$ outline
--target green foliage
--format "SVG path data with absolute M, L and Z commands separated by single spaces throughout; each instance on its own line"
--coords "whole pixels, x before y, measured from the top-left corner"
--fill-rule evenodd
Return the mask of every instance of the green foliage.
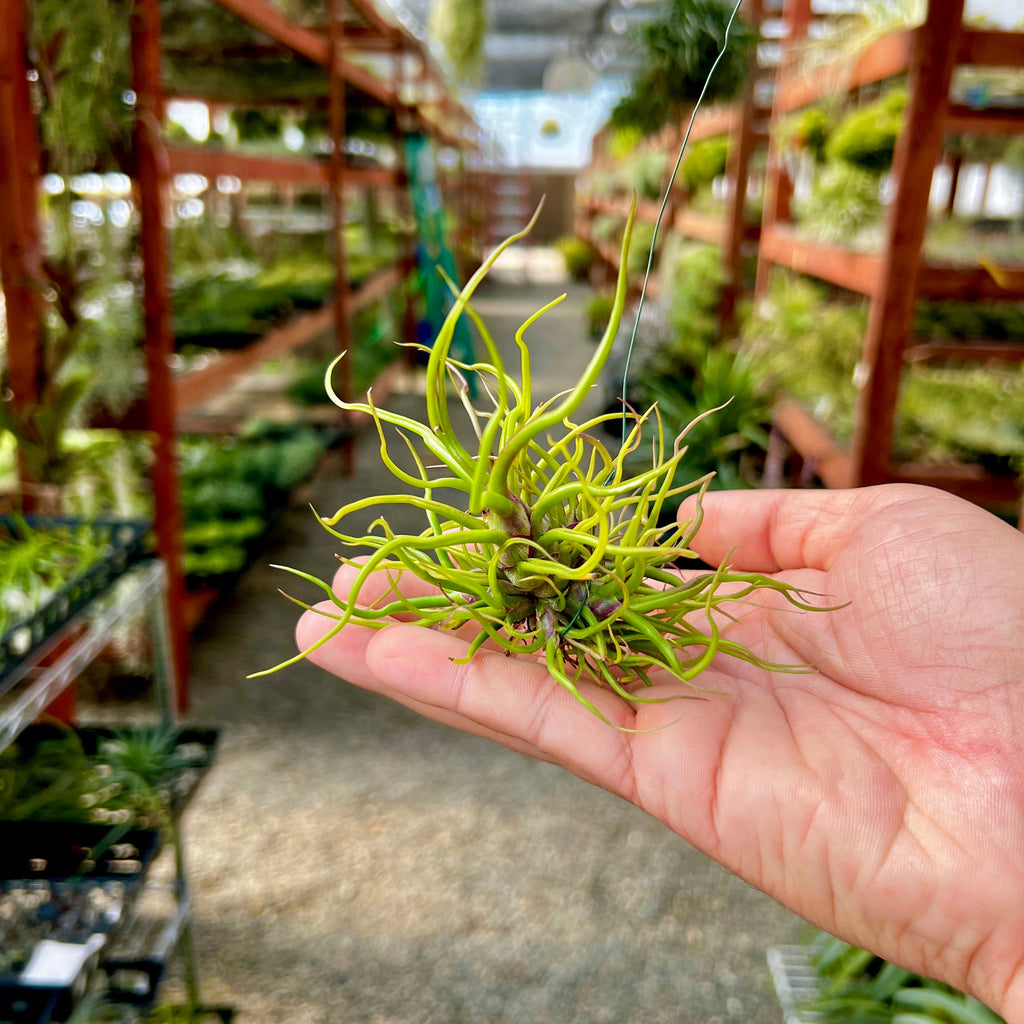
M 655 403 L 668 432 L 677 432 L 690 422 L 694 424 L 689 433 L 688 471 L 702 474 L 715 473 L 711 486 L 731 488 L 756 485 L 759 466 L 767 443 L 770 420 L 769 397 L 748 357 L 736 353 L 720 340 L 718 310 L 724 276 L 716 246 L 691 243 L 667 247 L 662 259 L 661 293 L 668 296 L 669 338 L 646 356 L 629 393 L 643 409 Z M 665 511 L 667 520 L 675 513 L 675 505 L 670 502 Z M 717 410 L 701 420 L 707 410 Z
M 813 966 L 819 981 L 820 995 L 802 1005 L 801 1010 L 830 1021 L 847 1021 L 859 1024 L 1002 1024 L 1001 1019 L 976 1000 L 946 985 L 902 968 L 820 931 L 810 942 Z
M 181 775 L 206 759 L 205 751 L 197 752 L 181 742 L 181 731 L 177 726 L 163 725 L 121 730 L 98 742 L 95 752 L 87 752 L 80 735 L 71 729 L 49 730 L 41 737 L 31 731 L 0 752 L 0 819 L 11 821 L 50 821 L 107 824 L 143 828 L 162 827 L 169 824 L 170 796 Z
M 607 151 L 609 156 L 617 160 L 626 158 L 633 153 L 644 137 L 643 132 L 634 125 L 624 125 L 617 127 L 610 127 L 607 142 Z
M 630 191 L 645 199 L 656 200 L 660 199 L 668 161 L 666 152 L 652 150 L 636 154 L 629 166 Z
M 584 305 L 584 313 L 585 323 L 588 334 L 592 339 L 597 340 L 601 335 L 611 317 L 614 307 L 614 293 L 597 292 L 588 297 Z
M 579 281 L 586 280 L 597 257 L 592 247 L 584 240 L 575 235 L 567 235 L 556 240 L 555 246 L 562 256 L 567 273 L 571 279 Z
M 919 300 L 915 307 L 913 333 L 918 337 L 930 339 L 964 339 L 1017 340 L 1024 337 L 1024 304 L 1014 303 L 992 302 Z
M 768 293 L 752 314 L 743 331 L 742 350 L 748 354 L 757 372 L 774 386 L 780 387 L 808 407 L 839 437 L 849 437 L 855 401 L 854 372 L 860 357 L 867 310 L 865 304 L 828 301 L 825 289 L 814 282 L 779 271 L 773 275 Z
M 687 473 L 716 474 L 710 487 L 726 489 L 757 486 L 760 463 L 767 448 L 771 420 L 770 399 L 749 359 L 722 346 L 706 350 L 696 365 L 679 367 L 675 374 L 654 377 L 644 383 L 642 390 L 647 401 L 656 404 L 667 429 L 677 431 L 690 422 L 697 421 L 687 435 L 689 447 Z M 667 522 L 674 517 L 678 505 L 669 503 L 665 510 Z M 709 410 L 714 410 L 713 414 L 698 419 Z
M 241 344 L 283 321 L 297 310 L 315 308 L 323 304 L 333 291 L 336 271 L 330 261 L 324 258 L 319 260 L 303 259 L 284 260 L 269 268 L 233 267 L 217 272 L 198 268 L 187 276 L 179 274 L 174 292 L 174 328 L 178 344 L 193 343 L 226 347 Z
M 774 128 L 774 134 L 782 146 L 792 152 L 804 151 L 810 153 L 816 163 L 824 163 L 826 155 L 826 149 L 832 129 L 832 119 L 822 107 L 812 106 L 797 111 L 781 119 Z
M 115 813 L 121 810 L 118 794 L 107 788 L 97 767 L 84 751 L 78 737 L 69 730 L 62 738 L 41 742 L 32 752 L 23 752 L 17 742 L 0 752 L 0 818 L 10 821 L 43 821 L 94 822 L 101 820 L 109 812 Z
M 232 110 L 230 114 L 231 121 L 240 142 L 257 142 L 274 141 L 280 138 L 283 126 L 282 116 L 274 111 L 268 111 L 258 108 Z
M 635 128 L 645 135 L 658 131 L 699 98 L 707 75 L 722 47 L 733 6 L 721 0 L 670 0 L 666 16 L 643 25 L 636 34 L 640 71 L 636 74 L 629 91 L 612 111 L 610 122 L 614 128 Z M 727 47 L 706 94 L 707 101 L 732 98 L 739 89 L 747 74 L 747 55 L 755 40 L 754 33 L 738 18 L 732 25 Z
M 359 311 L 353 319 L 353 342 L 351 356 L 353 363 L 353 388 L 358 393 L 362 393 L 372 386 L 384 369 L 398 358 L 403 351 L 397 343 L 394 319 L 386 306 L 378 304 L 378 308 L 368 308 Z M 299 405 L 312 406 L 331 403 L 324 385 L 325 375 L 336 357 L 330 356 L 308 364 L 297 373 L 288 388 L 288 397 Z
M 699 243 L 683 243 L 671 238 L 666 244 L 659 269 L 660 294 L 666 295 L 668 320 L 671 328 L 672 341 L 661 348 L 649 361 L 649 369 L 656 373 L 670 375 L 682 366 L 692 370 L 698 366 L 707 351 L 719 344 L 719 305 L 724 278 L 720 255 L 716 246 Z
M 987 366 L 966 368 L 917 366 L 906 371 L 899 407 L 901 445 L 919 451 L 922 457 L 933 459 L 952 457 L 985 463 L 993 470 L 1018 473 L 1024 470 L 1024 372 L 1020 368 Z
M 28 6 L 33 59 L 41 105 L 39 120 L 42 141 L 51 170 L 68 175 L 111 165 L 124 166 L 129 150 L 135 111 L 124 99 L 131 86 L 127 4 L 116 0 L 36 0 Z
M 50 241 L 45 268 L 48 279 L 47 306 L 42 321 L 41 371 L 37 400 L 27 404 L 0 403 L 0 430 L 8 431 L 15 437 L 25 469 L 34 482 L 64 485 L 81 472 L 81 453 L 69 450 L 67 433 L 91 411 L 105 409 L 117 414 L 124 411 L 141 390 L 142 353 L 138 343 L 141 331 L 141 311 L 136 292 L 124 279 L 129 257 L 121 233 L 111 226 L 105 207 L 101 224 L 84 227 L 73 218 L 71 202 L 78 197 L 67 187 L 62 194 L 48 198 L 42 210 Z M 0 364 L 0 391 L 12 388 L 8 366 Z
M 896 144 L 902 125 L 902 116 L 906 101 L 906 92 L 902 87 L 891 90 L 879 99 L 848 114 L 834 129 L 826 146 L 827 159 L 845 162 L 868 172 L 885 173 L 891 165 Z
M 250 561 L 250 545 L 260 536 L 292 490 L 312 474 L 323 451 L 323 442 L 314 429 L 307 427 L 279 428 L 256 422 L 241 436 L 226 438 L 199 436 L 179 439 L 180 492 L 185 528 L 185 571 L 188 576 L 210 576 L 239 571 Z
M 679 181 L 691 194 L 708 185 L 726 172 L 731 143 L 729 136 L 720 136 L 699 141 L 691 146 L 680 167 Z
M 877 174 L 848 163 L 837 163 L 824 168 L 814 181 L 809 195 L 799 203 L 797 212 L 800 225 L 822 241 L 832 243 L 851 243 L 859 233 L 880 223 L 884 215 L 884 206 L 881 196 L 881 183 Z
M 646 222 L 640 222 L 635 227 L 629 243 L 626 259 L 626 267 L 630 276 L 639 276 L 644 274 L 647 268 L 651 250 L 656 241 L 654 224 Z
M 854 375 L 860 357 L 866 323 L 866 306 L 828 301 L 825 289 L 805 279 L 779 273 L 773 277 L 769 292 L 744 329 L 743 347 L 760 373 L 813 411 L 839 439 L 850 436 L 856 394 Z M 1019 472 L 1024 466 L 1024 373 L 1018 367 L 955 367 L 913 366 L 906 369 L 899 404 L 895 445 L 901 457 L 938 461 L 956 459 L 980 462 L 997 472 Z
M 85 524 L 74 526 L 30 525 L 19 517 L 14 517 L 9 526 L 0 525 L 0 635 L 29 617 L 66 584 L 86 571 L 110 552 L 110 530 Z
M 124 241 L 104 217 L 99 226 L 79 224 L 73 214 L 72 175 L 86 171 L 109 170 L 128 165 L 135 112 L 125 99 L 129 85 L 128 6 L 116 0 L 40 0 L 28 6 L 31 55 L 45 169 L 61 176 L 66 187 L 44 201 L 43 211 L 47 232 L 45 314 L 42 320 L 41 372 L 33 402 L 0 405 L 0 428 L 15 435 L 24 469 L 35 482 L 65 484 L 78 469 L 66 446 L 64 436 L 89 404 L 121 412 L 138 392 L 137 370 L 142 366 L 137 344 L 140 321 L 135 294 L 117 286 L 125 271 Z M 0 375 L 0 391 L 11 387 L 6 367 Z
M 591 236 L 597 241 L 608 243 L 612 242 L 621 232 L 621 219 L 611 214 L 598 214 L 591 219 L 590 226 Z

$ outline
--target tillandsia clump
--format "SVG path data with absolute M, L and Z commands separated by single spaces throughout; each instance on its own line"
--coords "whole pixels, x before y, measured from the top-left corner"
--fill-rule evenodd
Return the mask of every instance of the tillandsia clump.
M 721 614 L 759 589 L 777 590 L 797 607 L 810 608 L 792 587 L 761 575 L 719 570 L 682 574 L 677 563 L 698 557 L 688 547 L 700 524 L 699 500 L 714 474 L 678 486 L 675 482 L 688 428 L 670 442 L 654 406 L 642 414 L 628 411 L 622 446 L 614 454 L 594 438 L 594 429 L 624 415 L 610 412 L 577 424 L 572 418 L 598 379 L 618 330 L 626 298 L 626 272 L 620 271 L 610 321 L 587 367 L 571 389 L 534 407 L 526 330 L 566 296 L 559 297 L 530 317 L 516 332 L 522 382 L 510 378 L 493 339 L 469 302 L 474 292 L 502 251 L 529 232 L 532 223 L 500 245 L 461 290 L 430 352 L 426 372 L 426 423 L 377 408 L 368 392 L 365 403 L 345 403 L 326 385 L 339 407 L 369 414 L 379 432 L 381 457 L 392 475 L 422 493 L 368 497 L 348 504 L 319 522 L 345 546 L 372 552 L 364 562 L 338 556 L 357 571 L 348 595 L 339 598 L 327 583 L 293 569 L 287 570 L 323 589 L 338 610 L 316 609 L 336 620 L 326 635 L 288 665 L 327 642 L 349 623 L 380 628 L 400 614 L 404 621 L 453 631 L 467 625 L 476 630 L 465 661 L 486 645 L 512 654 L 542 659 L 551 675 L 592 713 L 604 717 L 579 686 L 586 679 L 608 687 L 627 701 L 640 703 L 656 669 L 692 684 L 717 654 L 725 654 L 770 668 L 750 651 L 719 633 Z M 424 513 L 424 529 L 418 534 L 397 534 L 382 514 L 362 537 L 347 534 L 339 527 L 350 514 L 391 505 L 413 506 Z M 467 364 L 451 359 L 449 352 L 457 319 L 466 313 L 476 326 L 490 361 Z M 688 491 L 698 494 L 698 510 L 692 520 L 659 527 L 659 517 L 666 504 Z M 452 424 L 449 395 L 457 396 L 473 428 L 476 443 L 464 446 Z M 395 427 L 411 455 L 414 472 L 399 467 L 389 451 L 384 425 Z M 651 428 L 651 464 L 641 472 L 627 472 L 627 458 L 640 447 L 645 426 Z M 386 572 L 391 585 L 383 597 L 361 604 L 359 596 L 372 573 Z M 410 597 L 402 593 L 400 575 L 407 572 L 432 585 L 434 594 Z M 484 412 L 469 401 L 468 374 L 475 374 L 490 405 Z M 454 507 L 435 496 L 442 489 L 464 495 L 464 507 Z M 625 268 L 633 216 L 623 238 L 621 267 Z

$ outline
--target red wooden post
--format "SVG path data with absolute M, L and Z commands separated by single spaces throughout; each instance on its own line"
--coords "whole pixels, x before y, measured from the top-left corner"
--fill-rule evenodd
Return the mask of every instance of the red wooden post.
M 950 217 L 954 214 L 956 198 L 963 165 L 963 156 L 960 154 L 955 154 L 952 158 L 949 165 L 950 173 L 950 181 L 948 194 L 944 212 L 946 217 Z
M 749 176 L 749 164 L 754 148 L 754 132 L 753 125 L 759 65 L 755 45 L 748 56 L 747 76 L 739 101 L 740 115 L 732 134 L 732 144 L 727 175 L 730 191 L 727 198 L 725 243 L 721 248 L 720 257 L 725 279 L 719 306 L 719 328 L 723 337 L 731 337 L 736 327 L 736 305 L 742 290 L 741 262 L 746 223 L 746 195 Z M 762 14 L 762 0 L 749 0 L 744 13 L 754 31 L 759 31 Z
M 345 83 L 340 73 L 340 67 L 343 26 L 340 20 L 338 0 L 328 0 L 328 56 L 327 67 L 329 91 L 329 125 L 332 145 L 329 163 L 329 190 L 332 215 L 333 253 L 335 265 L 335 280 L 334 321 L 338 350 L 348 353 L 335 370 L 337 392 L 344 401 L 352 402 L 354 394 L 354 358 L 349 301 L 348 263 L 345 236 L 346 213 L 345 202 L 345 114 L 346 110 Z M 354 473 L 355 438 L 348 437 L 343 446 L 343 472 L 347 475 Z M 342 421 L 350 426 L 347 414 Z
M 396 183 L 393 195 L 396 205 L 400 204 L 403 216 L 412 217 L 408 175 L 405 165 L 404 145 L 407 128 L 406 108 L 403 98 L 407 88 L 406 55 L 409 50 L 405 36 L 396 29 L 391 36 L 391 50 L 393 57 L 392 89 L 394 96 L 393 112 L 395 140 L 399 148 L 399 169 L 396 174 Z M 405 277 L 414 273 L 416 257 L 416 237 L 410 236 L 404 251 L 399 257 L 403 264 L 401 275 L 402 322 L 401 329 L 403 343 L 410 345 L 417 342 L 417 326 L 414 296 L 405 283 Z M 416 367 L 418 356 L 415 349 L 405 349 L 406 366 Z
M 926 21 L 914 38 L 907 81 L 908 101 L 894 157 L 893 176 L 897 188 L 887 216 L 887 236 L 877 291 L 872 301 L 862 357 L 866 377 L 858 395 L 851 452 L 856 484 L 880 483 L 889 478 L 896 407 L 899 395 L 905 343 L 912 323 L 933 172 L 942 150 L 951 76 L 955 66 L 964 0 L 930 0 Z
M 0 0 L 0 133 L 0 195 L 4 207 L 0 213 L 0 274 L 3 280 L 8 336 L 8 363 L 12 395 L 8 397 L 13 409 L 20 412 L 40 399 L 43 373 L 42 318 L 46 280 L 42 265 L 41 238 L 39 222 L 40 146 L 27 77 L 27 30 L 25 0 Z
M 176 414 L 174 384 L 169 364 L 174 350 L 169 287 L 170 263 L 164 208 L 169 184 L 169 167 L 162 135 L 164 104 L 161 76 L 160 0 L 136 0 L 131 14 L 131 50 L 136 109 L 134 142 L 141 226 L 140 242 L 143 261 L 145 351 L 148 382 L 147 426 L 152 438 L 154 462 L 151 472 L 155 509 L 155 528 L 158 550 L 168 569 L 168 613 L 173 659 L 176 670 L 179 710 L 186 710 L 189 702 L 188 673 L 188 645 L 181 543 L 182 523 L 176 455 Z
M 769 235 L 775 224 L 790 220 L 790 201 L 792 193 L 792 183 L 773 134 L 769 140 L 768 156 L 763 189 L 764 193 L 761 230 L 762 236 Z M 780 98 L 786 79 L 793 74 L 798 57 L 798 45 L 807 35 L 811 17 L 810 0 L 786 0 L 783 15 L 787 30 L 783 51 L 775 75 L 775 98 L 771 119 L 774 125 L 781 115 Z M 761 298 L 767 290 L 771 276 L 772 263 L 759 251 L 756 274 L 755 298 Z

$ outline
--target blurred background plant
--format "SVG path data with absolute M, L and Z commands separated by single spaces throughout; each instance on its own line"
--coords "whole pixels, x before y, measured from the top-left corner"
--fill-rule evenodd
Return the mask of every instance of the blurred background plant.
M 575 235 L 565 235 L 556 240 L 555 245 L 562 257 L 566 271 L 570 279 L 578 281 L 586 280 L 597 258 L 592 246 L 584 240 Z

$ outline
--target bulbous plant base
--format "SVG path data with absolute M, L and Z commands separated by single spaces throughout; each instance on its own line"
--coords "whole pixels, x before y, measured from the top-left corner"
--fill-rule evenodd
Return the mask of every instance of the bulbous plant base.
M 745 648 L 721 635 L 718 623 L 730 617 L 726 605 L 741 603 L 757 590 L 776 590 L 797 608 L 813 609 L 794 588 L 766 576 L 718 570 L 680 573 L 675 566 L 697 558 L 689 546 L 701 522 L 700 500 L 712 476 L 677 484 L 689 426 L 669 443 L 656 408 L 635 414 L 615 454 L 594 438 L 597 427 L 623 418 L 617 410 L 577 424 L 572 419 L 609 358 L 626 300 L 626 264 L 635 203 L 625 230 L 614 305 L 606 330 L 582 376 L 568 392 L 533 407 L 530 358 L 523 334 L 565 295 L 540 308 L 515 334 L 521 364 L 518 382 L 508 374 L 490 334 L 469 301 L 500 253 L 527 234 L 536 219 L 498 246 L 460 292 L 428 356 L 426 375 L 426 423 L 376 408 L 369 393 L 364 403 L 342 402 L 326 379 L 327 391 L 340 408 L 368 413 L 378 430 L 381 459 L 396 479 L 422 493 L 370 497 L 349 504 L 319 522 L 344 545 L 371 553 L 364 561 L 341 560 L 356 567 L 354 583 L 344 599 L 334 594 L 328 584 L 296 569 L 286 570 L 320 588 L 336 607 L 333 626 L 311 650 L 327 642 L 349 623 L 381 628 L 400 613 L 405 621 L 451 630 L 473 625 L 467 660 L 488 642 L 510 653 L 542 657 L 551 675 L 594 714 L 604 717 L 578 687 L 584 678 L 605 685 L 630 702 L 650 700 L 642 692 L 658 669 L 692 685 L 716 655 L 725 654 L 775 670 L 795 667 L 767 665 Z M 419 535 L 395 534 L 383 514 L 364 536 L 347 535 L 337 527 L 352 513 L 406 504 L 422 510 L 425 526 Z M 455 325 L 462 314 L 474 320 L 490 361 L 467 364 L 449 358 Z M 698 496 L 693 520 L 659 526 L 666 504 L 691 491 Z M 478 444 L 472 451 L 461 442 L 452 426 L 449 404 L 453 394 L 470 420 Z M 367 606 L 358 602 L 371 573 L 389 573 L 388 592 Z M 389 453 L 385 426 L 394 427 L 415 468 L 402 469 Z M 401 592 L 400 576 L 408 571 L 435 588 L 429 596 L 408 597 Z M 630 472 L 625 461 L 643 442 L 652 448 L 651 468 Z M 469 400 L 468 376 L 474 373 L 491 407 L 482 413 Z M 464 507 L 454 507 L 433 497 L 441 487 L 465 495 Z

